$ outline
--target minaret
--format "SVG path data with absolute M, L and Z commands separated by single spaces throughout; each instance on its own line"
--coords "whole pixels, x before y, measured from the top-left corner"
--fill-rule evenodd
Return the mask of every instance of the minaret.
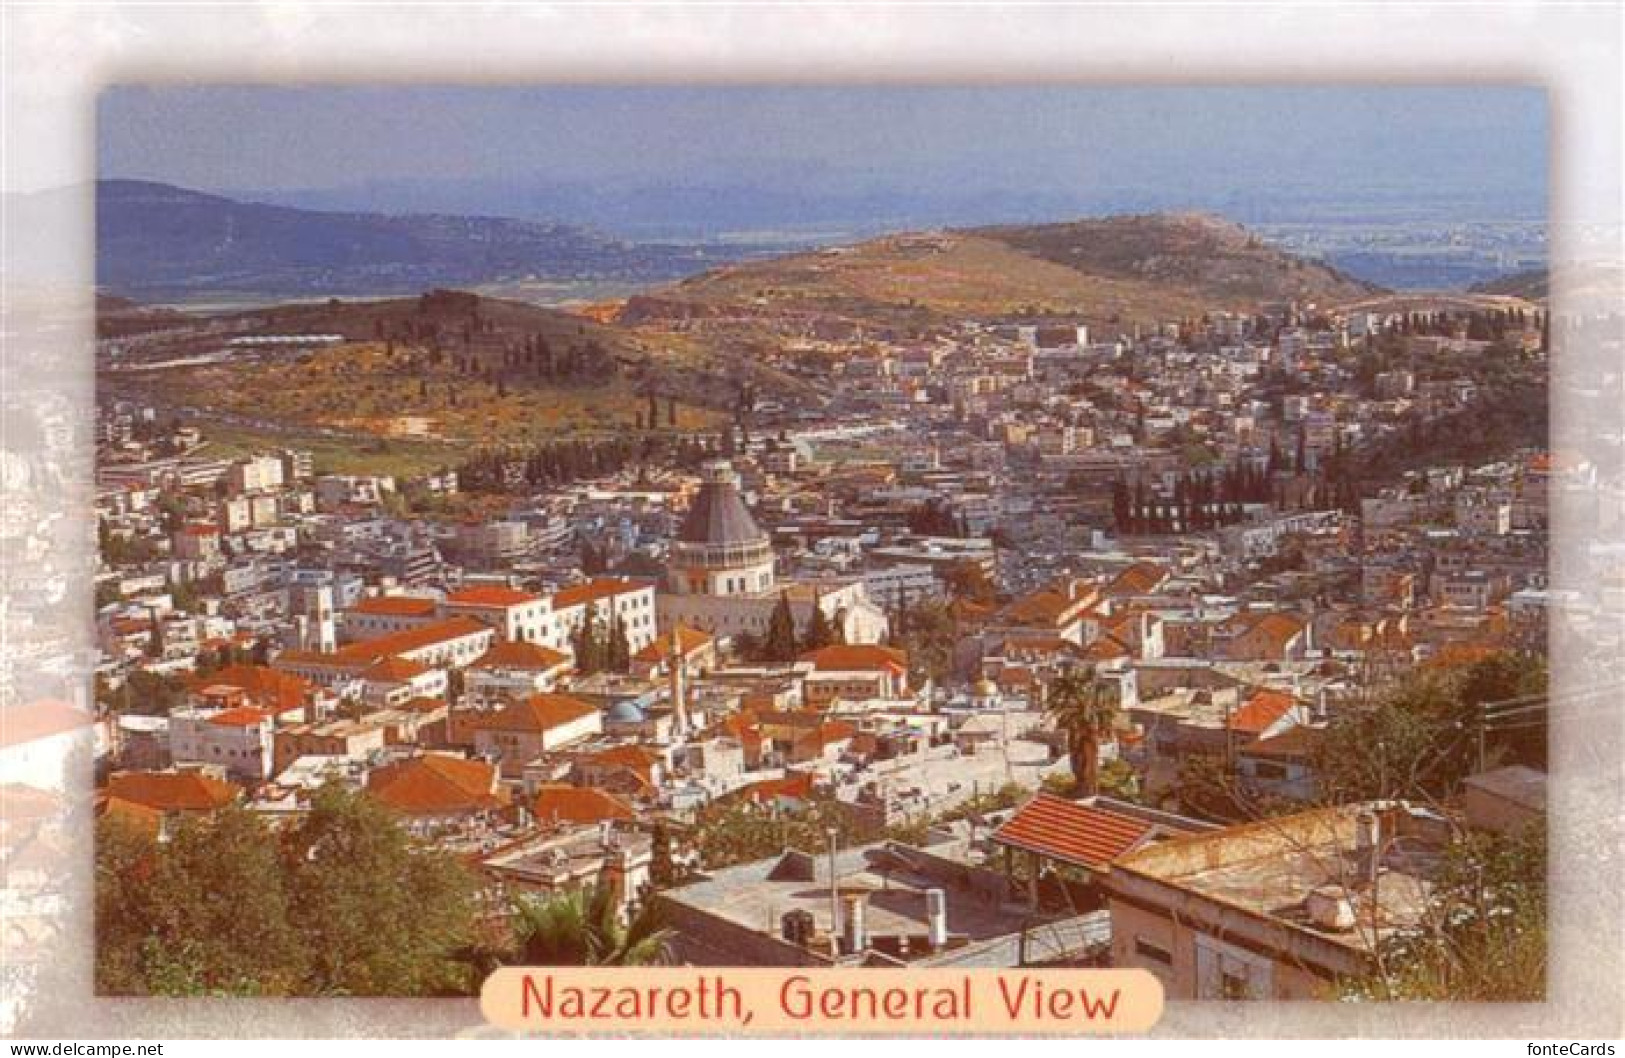
M 680 737 L 688 733 L 688 721 L 686 702 L 685 671 L 686 665 L 681 646 L 678 623 L 674 622 L 671 630 L 667 657 L 669 688 L 673 712 L 673 734 Z

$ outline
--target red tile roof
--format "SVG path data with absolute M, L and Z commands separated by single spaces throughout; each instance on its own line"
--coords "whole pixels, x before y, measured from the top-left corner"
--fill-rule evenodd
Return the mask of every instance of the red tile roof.
M 379 596 L 361 599 L 349 612 L 364 615 L 418 617 L 430 617 L 438 611 L 436 601 L 432 598 L 413 596 Z
M 446 604 L 453 605 L 486 608 L 504 608 L 539 601 L 543 596 L 500 586 L 476 586 L 453 592 L 446 597 Z
M 1091 660 L 1104 661 L 1134 656 L 1133 652 L 1128 646 L 1112 635 L 1106 635 L 1096 640 L 1083 650 L 1083 656 Z
M 547 671 L 570 662 L 570 657 L 563 653 L 538 644 L 517 641 L 497 640 L 469 668 L 520 669 Z
M 556 593 L 553 599 L 553 606 L 556 611 L 625 593 L 644 591 L 653 587 L 653 582 L 645 580 L 596 579 L 583 584 L 563 589 Z
M 156 811 L 213 811 L 235 800 L 241 791 L 231 783 L 214 779 L 195 771 L 180 772 L 128 772 L 111 775 L 107 785 L 107 795 Z
M 1241 706 L 1229 719 L 1229 729 L 1240 733 L 1260 735 L 1289 712 L 1296 705 L 1294 697 L 1286 692 L 1267 690 L 1258 691 Z
M 1150 591 L 1168 577 L 1168 571 L 1162 567 L 1150 562 L 1137 562 L 1123 570 L 1105 589 L 1106 595 L 1131 595 L 1144 594 Z
M 713 636 L 703 631 L 680 624 L 676 628 L 681 652 L 685 658 L 713 642 Z M 637 660 L 647 662 L 661 662 L 667 658 L 669 651 L 670 634 L 662 634 L 638 651 L 633 657 Z
M 908 669 L 908 655 L 903 650 L 877 645 L 833 645 L 802 654 L 800 660 L 812 662 L 817 671 L 861 671 L 884 670 L 905 674 Z
M 1108 866 L 1113 860 L 1139 846 L 1155 829 L 1153 824 L 1105 809 L 1068 800 L 1041 792 L 1020 809 L 992 835 L 993 842 L 1087 868 L 1100 869 Z
M 396 656 L 383 658 L 364 670 L 361 674 L 362 679 L 377 683 L 405 683 L 430 671 L 428 666 Z
M 646 779 L 651 776 L 654 766 L 661 761 L 660 755 L 644 747 L 633 745 L 618 745 L 587 755 L 584 760 L 601 767 L 623 767 Z
M 563 784 L 541 784 L 532 809 L 539 822 L 559 822 L 591 824 L 607 820 L 631 820 L 637 816 L 633 808 L 620 798 L 606 791 Z
M 513 702 L 494 714 L 475 721 L 478 727 L 485 730 L 494 730 L 539 733 L 563 726 L 599 711 L 597 707 L 567 695 L 542 693 Z
M 495 635 L 489 627 L 470 617 L 460 616 L 369 640 L 349 644 L 331 653 L 318 653 L 307 651 L 286 651 L 277 658 L 294 663 L 323 665 L 335 668 L 353 668 L 365 666 L 392 655 L 398 655 L 476 634 Z
M 754 804 L 782 799 L 809 800 L 814 793 L 814 778 L 812 773 L 791 773 L 780 778 L 757 781 L 725 795 L 724 800 L 740 799 Z
M 244 706 L 224 710 L 209 717 L 208 722 L 213 725 L 225 727 L 256 727 L 272 718 L 269 712 L 253 707 Z
M 508 800 L 498 792 L 496 767 L 484 762 L 437 754 L 428 754 L 378 768 L 367 779 L 368 792 L 389 807 L 405 815 L 440 816 L 470 814 L 504 807 Z

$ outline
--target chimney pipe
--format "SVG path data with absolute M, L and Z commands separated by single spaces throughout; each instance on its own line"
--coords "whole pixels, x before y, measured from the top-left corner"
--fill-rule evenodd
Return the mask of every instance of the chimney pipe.
M 929 943 L 933 950 L 939 950 L 945 947 L 948 933 L 947 926 L 946 893 L 942 888 L 931 888 L 926 893 Z
M 839 894 L 839 881 L 837 867 L 837 847 L 839 832 L 836 827 L 830 827 L 825 830 L 828 842 L 829 883 L 829 893 L 831 916 L 830 934 L 833 941 L 842 935 L 842 925 L 841 904 Z
M 848 954 L 861 954 L 867 947 L 866 916 L 866 898 L 861 894 L 848 893 L 844 899 L 845 909 L 842 933 L 843 946 Z

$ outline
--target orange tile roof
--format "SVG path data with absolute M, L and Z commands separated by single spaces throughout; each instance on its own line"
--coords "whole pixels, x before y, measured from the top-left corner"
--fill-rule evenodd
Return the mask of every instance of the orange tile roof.
M 800 660 L 812 662 L 817 671 L 833 671 L 887 670 L 906 674 L 908 667 L 908 655 L 904 650 L 876 645 L 832 645 L 802 654 Z
M 257 726 L 271 719 L 272 714 L 264 710 L 247 706 L 222 710 L 207 719 L 210 724 L 223 727 L 250 727 Z
M 793 773 L 780 778 L 756 781 L 725 795 L 724 800 L 738 799 L 753 803 L 760 803 L 779 799 L 808 800 L 814 795 L 814 776 L 810 773 Z
M 1059 591 L 1046 589 L 1028 595 L 1005 606 L 999 613 L 1000 619 L 1017 624 L 1054 624 L 1081 604 L 1082 600 L 1073 599 Z
M 0 707 L 0 746 L 8 747 L 47 738 L 89 725 L 92 721 L 92 714 L 63 702 L 52 700 L 39 700 L 20 706 Z
M 317 692 L 317 687 L 303 676 L 279 671 L 262 665 L 228 665 L 223 670 L 190 679 L 191 691 L 202 691 L 207 687 L 236 687 L 254 702 L 279 712 L 298 709 Z
M 486 608 L 504 608 L 539 601 L 543 596 L 500 586 L 476 586 L 453 592 L 446 597 L 446 604 L 453 605 Z
M 1133 656 L 1133 651 L 1125 644 L 1113 636 L 1107 635 L 1098 639 L 1083 650 L 1083 656 L 1089 659 L 1104 661 Z
M 460 616 L 366 641 L 349 644 L 330 654 L 313 655 L 316 660 L 325 660 L 338 665 L 366 665 L 392 655 L 398 655 L 444 642 L 481 633 L 495 635 L 489 627 L 470 617 Z
M 654 586 L 653 581 L 630 579 L 595 579 L 584 584 L 565 588 L 554 594 L 553 605 L 555 610 L 560 610 L 626 593 L 648 590 Z
M 197 771 L 178 772 L 125 772 L 112 775 L 107 784 L 107 795 L 156 811 L 213 811 L 237 799 L 241 791 L 231 783 L 211 778 Z
M 415 596 L 378 596 L 361 599 L 349 612 L 357 614 L 383 616 L 427 617 L 435 614 L 437 610 L 436 601 L 431 598 Z
M 1265 689 L 1257 692 L 1251 697 L 1230 717 L 1228 726 L 1231 731 L 1255 735 L 1261 734 L 1287 714 L 1297 703 L 1291 694 Z
M 620 798 L 604 790 L 561 784 L 540 784 L 532 809 L 539 822 L 554 822 L 592 824 L 608 820 L 629 820 L 637 818 L 634 809 Z
M 396 656 L 383 658 L 361 672 L 361 679 L 379 683 L 405 683 L 430 671 L 428 666 Z
M 1136 562 L 1117 575 L 1104 590 L 1107 595 L 1135 595 L 1149 592 L 1168 577 L 1168 571 L 1162 567 L 1150 562 Z
M 643 747 L 634 745 L 622 745 L 611 747 L 588 755 L 584 759 L 597 766 L 622 767 L 627 768 L 645 779 L 649 778 L 655 765 L 660 762 L 661 757 L 652 751 Z
M 499 668 L 547 671 L 570 662 L 570 657 L 563 653 L 535 643 L 504 640 L 496 640 L 469 668 Z
M 382 803 L 402 814 L 435 816 L 469 814 L 500 808 L 508 801 L 499 791 L 496 767 L 487 763 L 439 754 L 427 754 L 378 768 L 368 775 L 367 790 Z
M 1270 640 L 1274 649 L 1282 649 L 1290 639 L 1303 631 L 1305 626 L 1298 620 L 1285 614 L 1270 612 L 1264 613 L 1244 612 L 1233 615 L 1221 624 L 1225 631 L 1240 635 L 1257 632 Z
M 994 842 L 1083 867 L 1098 869 L 1108 866 L 1113 860 L 1140 845 L 1155 829 L 1150 823 L 1108 810 L 1067 800 L 1047 793 L 1040 793 L 1020 809 L 991 835 Z
M 680 650 L 685 658 L 713 642 L 713 637 L 704 631 L 680 624 L 676 628 Z M 647 662 L 663 661 L 668 657 L 670 637 L 668 633 L 658 636 L 634 655 L 635 660 Z
M 540 693 L 512 702 L 496 713 L 475 722 L 483 730 L 492 730 L 540 733 L 568 724 L 599 711 L 597 707 L 570 696 L 560 694 Z

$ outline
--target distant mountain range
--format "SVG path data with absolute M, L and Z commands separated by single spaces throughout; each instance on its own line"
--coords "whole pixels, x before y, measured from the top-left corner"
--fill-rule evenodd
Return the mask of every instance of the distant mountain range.
M 636 291 L 622 318 L 637 323 L 672 315 L 805 315 L 886 321 L 1025 315 L 1081 318 L 1103 323 L 1143 323 L 1288 299 L 1330 303 L 1355 299 L 1379 289 L 1328 266 L 1292 256 L 1223 218 L 1192 213 L 1128 215 L 1056 223 L 902 232 L 849 245 L 767 256 L 766 247 L 737 251 L 705 245 L 642 244 L 611 238 L 574 225 L 486 216 L 330 212 L 242 201 L 158 183 L 111 179 L 97 185 L 98 286 L 103 294 L 142 302 L 388 296 L 441 288 L 506 289 L 528 283 L 619 284 L 623 294 Z
M 103 292 L 146 301 L 214 294 L 273 296 L 413 294 L 432 287 L 467 286 L 514 280 L 656 282 L 702 271 L 728 257 L 702 246 L 628 243 L 570 225 L 484 216 L 326 212 L 240 201 L 160 183 L 106 179 L 97 183 L 97 284 Z

